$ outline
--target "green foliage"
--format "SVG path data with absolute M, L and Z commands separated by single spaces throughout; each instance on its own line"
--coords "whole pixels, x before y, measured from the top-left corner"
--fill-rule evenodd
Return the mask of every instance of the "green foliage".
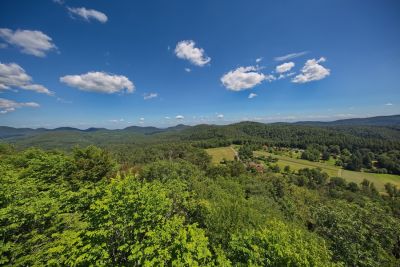
M 94 146 L 89 146 L 83 149 L 75 147 L 73 151 L 74 168 L 72 176 L 74 180 L 83 181 L 89 181 L 93 182 L 98 181 L 104 177 L 108 177 L 113 171 L 116 165 L 115 161 L 111 157 L 107 152 L 101 149 Z
M 251 146 L 247 145 L 244 145 L 240 147 L 238 152 L 240 160 L 247 160 L 252 159 L 253 155 L 253 151 Z
M 309 188 L 314 189 L 321 186 L 325 185 L 326 182 L 328 178 L 328 175 L 324 172 L 323 172 L 318 168 L 314 169 L 304 168 L 306 169 L 301 169 L 298 171 L 298 175 L 292 177 L 292 178 L 295 183 L 296 184 L 300 186 L 306 186 Z
M 366 180 L 359 185 L 347 182 L 341 178 L 328 176 L 319 169 L 302 169 L 296 172 L 286 168 L 277 172 L 251 173 L 242 161 L 228 161 L 218 166 L 212 165 L 205 151 L 187 144 L 153 145 L 146 147 L 110 153 L 96 147 L 76 148 L 69 154 L 32 148 L 19 152 L 5 146 L 0 155 L 0 265 L 11 266 L 247 266 L 338 266 L 398 266 L 400 255 L 400 206 L 397 187 L 390 183 L 385 186 L 387 194 L 380 196 L 372 183 Z M 352 156 L 343 148 L 341 156 Z M 368 151 L 360 151 L 361 156 L 370 155 Z M 322 146 L 315 149 L 331 150 Z
M 311 161 L 318 162 L 320 158 L 320 151 L 315 148 L 309 147 L 311 148 L 307 148 L 301 155 L 301 158 L 307 160 Z
M 328 204 L 315 207 L 313 213 L 315 224 L 315 232 L 327 239 L 335 260 L 343 261 L 348 266 L 398 266 L 399 262 L 392 254 L 393 252 L 398 253 L 399 245 L 397 242 L 400 231 L 400 225 L 398 221 L 391 217 L 385 215 L 386 211 L 370 201 L 365 202 L 364 207 L 343 201 L 334 201 Z
M 327 248 L 324 241 L 320 238 L 297 227 L 287 225 L 282 222 L 274 220 L 267 223 L 264 228 L 245 232 L 239 235 L 234 235 L 230 244 L 230 259 L 234 262 L 241 266 L 340 266 L 331 262 L 331 253 Z
M 158 183 L 140 183 L 136 178 L 130 177 L 122 181 L 114 180 L 106 189 L 105 196 L 94 203 L 87 214 L 88 226 L 77 249 L 79 251 L 73 253 L 73 263 L 80 265 L 132 265 L 161 266 L 171 264 L 190 266 L 198 266 L 203 265 L 211 261 L 211 253 L 208 247 L 208 241 L 203 231 L 194 225 L 187 225 L 184 218 L 173 214 L 172 200 L 168 199 L 166 190 Z

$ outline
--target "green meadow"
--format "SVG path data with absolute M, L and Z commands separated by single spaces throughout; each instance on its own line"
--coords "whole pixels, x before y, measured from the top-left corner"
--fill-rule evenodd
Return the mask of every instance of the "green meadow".
M 333 161 L 321 162 L 313 162 L 297 158 L 293 158 L 285 155 L 279 155 L 273 154 L 263 151 L 255 151 L 254 154 L 256 156 L 262 156 L 260 155 L 268 156 L 272 156 L 278 159 L 277 165 L 281 168 L 289 165 L 291 169 L 296 171 L 303 168 L 320 168 L 330 176 L 342 177 L 343 178 L 350 182 L 361 183 L 363 179 L 367 179 L 374 183 L 377 188 L 380 192 L 385 192 L 384 185 L 389 182 L 394 184 L 400 186 L 400 175 L 385 174 L 381 174 L 364 172 L 360 172 L 345 170 L 337 166 L 333 165 Z
M 228 146 L 230 147 L 222 147 L 206 149 L 206 151 L 212 158 L 212 163 L 215 164 L 219 164 L 223 159 L 230 160 L 234 160 L 235 154 L 236 153 L 232 146 Z

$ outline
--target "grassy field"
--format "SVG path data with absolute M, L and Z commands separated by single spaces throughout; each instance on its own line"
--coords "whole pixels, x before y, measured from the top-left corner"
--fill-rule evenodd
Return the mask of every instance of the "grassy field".
M 223 159 L 230 160 L 234 160 L 235 153 L 236 153 L 234 149 L 231 147 L 220 147 L 218 148 L 214 148 L 206 149 L 206 151 L 212 158 L 212 163 L 215 164 L 219 164 Z
M 298 170 L 304 168 L 320 168 L 330 176 L 334 176 L 341 177 L 345 179 L 350 182 L 356 182 L 357 184 L 361 183 L 363 179 L 367 179 L 374 183 L 377 188 L 380 192 L 385 192 L 384 185 L 389 182 L 394 184 L 400 187 L 400 176 L 396 175 L 386 174 L 380 174 L 361 172 L 349 171 L 333 165 L 331 163 L 315 162 L 294 158 L 289 157 L 284 155 L 277 155 L 262 151 L 255 151 L 254 154 L 256 156 L 264 155 L 265 157 L 270 155 L 278 159 L 277 163 L 279 167 L 283 168 L 288 165 L 293 170 Z

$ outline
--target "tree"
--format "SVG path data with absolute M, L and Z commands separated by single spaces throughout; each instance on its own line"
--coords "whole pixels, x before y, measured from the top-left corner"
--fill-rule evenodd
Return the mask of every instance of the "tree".
M 400 197 L 400 191 L 397 187 L 397 186 L 391 183 L 386 183 L 385 185 L 385 189 L 390 198 L 394 199 L 395 198 Z
M 359 153 L 355 153 L 350 157 L 350 161 L 346 164 L 346 169 L 352 170 L 355 171 L 360 171 L 362 167 L 362 161 L 361 154 Z
M 115 161 L 111 158 L 110 154 L 103 150 L 94 146 L 89 146 L 85 148 L 81 148 L 75 147 L 73 151 L 73 160 L 74 168 L 72 176 L 75 180 L 80 181 L 90 181 L 94 182 L 110 176 L 114 172 L 116 165 Z
M 399 222 L 390 216 L 386 216 L 386 211 L 371 201 L 366 201 L 363 206 L 358 205 L 354 203 L 349 203 L 343 200 L 331 201 L 326 204 L 320 204 L 314 207 L 313 211 L 313 219 L 315 223 L 314 231 L 327 240 L 335 261 L 340 261 L 344 262 L 346 266 L 395 266 L 399 263 L 393 255 L 398 249 L 397 242 L 400 226 Z M 383 235 L 376 229 L 384 229 L 385 234 Z
M 208 264 L 212 261 L 211 253 L 208 246 L 208 240 L 203 231 L 194 224 L 188 224 L 184 218 L 173 213 L 172 201 L 167 197 L 168 193 L 159 182 L 142 183 L 132 176 L 120 181 L 114 179 L 106 189 L 105 196 L 94 203 L 87 215 L 88 224 L 87 229 L 81 236 L 81 240 L 66 261 L 67 265 L 107 265 L 122 266 L 143 265 L 147 266 L 164 265 L 200 266 Z
M 286 173 L 290 173 L 291 170 L 289 165 L 286 165 L 284 168 L 284 172 Z
M 248 160 L 252 158 L 253 156 L 253 152 L 251 146 L 248 145 L 244 145 L 240 147 L 238 152 L 240 160 Z
M 327 248 L 323 240 L 312 234 L 306 232 L 298 228 L 287 225 L 280 221 L 272 220 L 263 229 L 249 231 L 239 234 L 233 235 L 232 240 L 229 244 L 230 251 L 228 255 L 230 260 L 244 266 L 337 266 L 331 260 L 331 253 Z
M 307 160 L 311 161 L 315 161 L 315 162 L 319 161 L 320 157 L 320 151 L 314 148 L 310 147 L 311 148 L 307 148 L 301 155 L 301 158 Z

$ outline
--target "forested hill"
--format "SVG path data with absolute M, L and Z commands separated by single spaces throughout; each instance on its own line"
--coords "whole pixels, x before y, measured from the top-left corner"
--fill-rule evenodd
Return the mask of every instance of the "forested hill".
M 296 122 L 293 124 L 302 125 L 306 125 L 329 126 L 338 126 L 342 125 L 357 126 L 355 125 L 364 126 L 399 126 L 400 124 L 400 115 L 393 115 L 391 116 L 380 116 L 364 118 L 357 118 L 337 120 L 328 122 L 320 121 L 302 121 Z
M 77 145 L 81 146 L 96 145 L 103 147 L 138 145 L 149 143 L 178 142 L 190 143 L 198 147 L 208 148 L 235 144 L 252 143 L 285 147 L 304 148 L 313 144 L 326 145 L 338 145 L 351 151 L 362 148 L 366 148 L 378 153 L 400 148 L 400 124 L 395 124 L 400 116 L 386 116 L 387 126 L 356 125 L 362 120 L 371 123 L 382 124 L 385 118 L 353 119 L 358 122 L 353 125 L 345 125 L 343 121 L 338 121 L 344 125 L 307 125 L 282 123 L 267 124 L 255 122 L 243 122 L 227 125 L 199 125 L 195 126 L 179 125 L 164 129 L 153 127 L 146 127 L 132 126 L 124 129 L 112 130 L 101 128 L 91 128 L 84 130 L 66 127 L 51 129 L 39 129 L 0 127 L 0 141 L 10 143 L 22 148 L 33 146 L 49 149 L 69 149 Z
M 5 126 L 0 126 L 0 138 L 18 137 L 39 134 L 46 132 L 74 131 L 77 132 L 96 132 L 100 131 L 105 132 L 109 131 L 138 133 L 147 135 L 166 132 L 174 132 L 184 130 L 192 127 L 192 126 L 181 124 L 175 126 L 166 128 L 160 128 L 148 126 L 147 127 L 135 126 L 126 127 L 125 129 L 110 130 L 103 128 L 95 128 L 81 129 L 70 127 L 61 127 L 53 129 L 39 128 L 35 129 L 29 128 L 17 128 Z M 387 127 L 393 126 L 397 127 L 400 126 L 400 115 L 393 115 L 389 116 L 381 116 L 365 118 L 356 118 L 339 120 L 326 122 L 322 121 L 302 121 L 291 123 L 280 123 L 282 122 L 273 123 L 273 125 L 280 124 L 298 125 L 317 126 L 380 126 Z M 229 125 L 226 127 L 242 124 L 251 123 L 253 122 L 242 122 Z M 204 125 L 196 125 L 200 128 L 209 127 L 213 125 L 202 124 Z

